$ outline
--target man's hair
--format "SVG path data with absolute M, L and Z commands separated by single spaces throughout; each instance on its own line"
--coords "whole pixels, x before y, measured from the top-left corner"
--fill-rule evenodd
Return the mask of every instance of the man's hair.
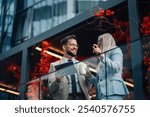
M 61 46 L 66 44 L 68 41 L 68 40 L 73 39 L 77 40 L 77 37 L 74 35 L 69 35 L 61 39 L 60 44 Z

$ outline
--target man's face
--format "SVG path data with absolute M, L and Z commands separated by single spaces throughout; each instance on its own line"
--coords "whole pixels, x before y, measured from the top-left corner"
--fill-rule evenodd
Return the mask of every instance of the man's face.
M 73 57 L 77 55 L 78 45 L 76 40 L 74 39 L 69 39 L 66 45 L 64 45 L 65 50 L 64 48 L 64 50 L 68 55 L 73 56 Z

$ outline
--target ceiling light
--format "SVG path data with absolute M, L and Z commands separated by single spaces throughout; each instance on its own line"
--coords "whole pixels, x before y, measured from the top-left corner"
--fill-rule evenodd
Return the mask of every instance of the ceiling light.
M 49 51 L 45 50 L 43 51 L 50 55 L 54 56 L 54 57 L 62 59 L 61 58 L 63 57 L 59 55 Z M 41 51 L 43 50 L 39 47 L 34 48 L 39 51 Z
M 19 95 L 19 92 L 14 92 L 16 91 L 9 90 L 2 88 L 0 88 L 0 92 L 1 91 L 13 94 L 18 95 Z

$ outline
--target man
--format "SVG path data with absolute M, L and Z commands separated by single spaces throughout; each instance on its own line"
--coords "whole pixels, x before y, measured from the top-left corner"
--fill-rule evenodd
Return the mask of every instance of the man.
M 85 66 L 87 67 L 85 63 L 81 62 L 81 63 L 76 64 L 78 61 L 74 58 L 77 56 L 78 46 L 77 41 L 77 37 L 74 35 L 69 35 L 61 40 L 61 45 L 64 52 L 64 55 L 62 59 L 53 63 L 51 63 L 49 73 L 52 73 L 52 74 L 49 75 L 48 81 L 48 85 L 50 93 L 53 95 L 54 99 L 59 100 L 78 100 L 91 99 L 89 98 L 88 89 L 89 85 L 88 78 L 86 78 L 86 75 L 81 75 L 81 72 L 79 72 L 84 70 L 81 70 L 81 66 Z M 57 66 L 68 62 L 71 61 L 73 62 L 75 67 L 77 71 L 78 72 L 73 75 L 68 75 L 60 77 L 56 77 L 56 75 L 55 73 L 57 72 L 56 67 Z M 51 72 L 54 72 L 54 75 L 53 73 Z

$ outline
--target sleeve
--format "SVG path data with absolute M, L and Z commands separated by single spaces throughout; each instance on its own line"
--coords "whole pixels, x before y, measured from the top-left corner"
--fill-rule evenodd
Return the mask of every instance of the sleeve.
M 60 82 L 57 81 L 55 75 L 55 68 L 52 62 L 50 65 L 50 66 L 48 78 L 48 88 L 50 93 L 53 94 L 54 94 L 59 91 L 59 86 Z
M 95 76 L 92 75 L 89 79 L 89 80 L 92 84 L 96 85 L 96 81 L 97 81 Z
M 108 66 L 106 67 L 108 67 L 112 70 L 117 73 L 118 72 L 120 72 L 118 71 L 122 69 L 123 60 L 123 56 L 122 51 L 118 48 L 113 50 L 110 52 L 110 57 L 109 58 L 104 55 L 104 54 L 101 56 L 100 57 L 101 62 L 106 65 Z

